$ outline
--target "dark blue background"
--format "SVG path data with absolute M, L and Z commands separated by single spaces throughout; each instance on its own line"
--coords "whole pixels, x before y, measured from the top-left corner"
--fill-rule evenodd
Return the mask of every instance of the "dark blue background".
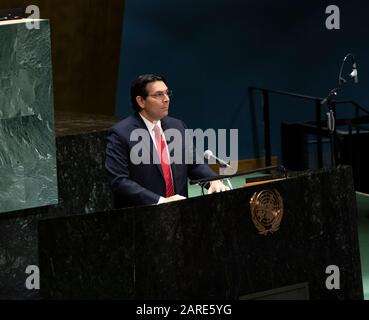
M 117 97 L 117 115 L 124 116 L 130 114 L 129 93 L 130 82 L 140 73 L 156 73 L 164 75 L 175 95 L 171 102 L 170 115 L 184 120 L 190 128 L 239 128 L 239 159 L 253 158 L 255 154 L 247 88 L 253 86 L 288 91 L 315 96 L 325 96 L 336 84 L 341 61 L 348 52 L 353 52 L 359 64 L 359 85 L 348 84 L 340 94 L 339 99 L 352 99 L 364 106 L 368 105 L 368 67 L 369 4 L 362 0 L 346 1 L 330 1 L 304 0 L 300 1 L 242 0 L 159 0 L 126 0 L 120 70 Z M 314 102 L 308 103 L 297 99 L 272 95 L 270 100 L 272 116 L 272 153 L 280 156 L 280 122 L 314 120 Z M 327 30 L 325 26 L 327 15 L 324 10 L 331 4 L 339 6 L 341 15 L 341 30 Z M 258 111 L 257 126 L 262 149 L 263 125 Z M 348 115 L 349 106 L 343 105 L 339 114 Z M 256 102 L 260 108 L 260 98 Z

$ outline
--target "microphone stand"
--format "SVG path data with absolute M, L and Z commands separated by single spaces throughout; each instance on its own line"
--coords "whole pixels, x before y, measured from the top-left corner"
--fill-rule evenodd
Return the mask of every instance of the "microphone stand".
M 322 100 L 321 105 L 327 104 L 328 110 L 327 114 L 326 112 L 327 118 L 327 126 L 329 130 L 330 134 L 331 155 L 331 159 L 332 167 L 336 167 L 336 135 L 335 114 L 335 104 L 333 100 L 334 97 L 337 96 L 337 91 L 341 88 L 339 87 L 336 88 L 331 90 L 326 98 Z
M 341 65 L 338 80 L 338 87 L 331 90 L 327 96 L 321 101 L 321 105 L 326 104 L 328 108 L 328 112 L 326 113 L 327 117 L 327 126 L 330 132 L 331 157 L 332 168 L 336 166 L 336 110 L 336 106 L 334 101 L 334 97 L 337 96 L 338 92 L 341 88 L 347 81 L 342 76 L 344 65 L 347 60 L 350 56 L 356 69 L 356 64 L 355 59 L 352 53 L 348 53 L 344 58 Z
M 226 174 L 226 170 L 228 166 L 226 165 L 220 165 L 220 174 L 221 176 L 225 176 Z M 233 187 L 229 178 L 224 178 L 224 179 L 227 183 L 230 189 L 231 189 L 232 191 Z
M 233 169 L 228 163 L 223 160 L 218 158 L 219 157 L 214 156 L 211 150 L 206 150 L 204 154 L 204 158 L 208 160 L 211 158 L 215 159 L 218 164 L 220 167 L 220 176 L 227 176 L 226 169 L 229 168 Z M 225 177 L 224 180 L 226 180 L 228 185 L 231 190 L 233 189 L 233 187 L 231 183 L 229 178 Z M 202 192 L 203 196 L 204 194 L 204 184 L 201 184 Z

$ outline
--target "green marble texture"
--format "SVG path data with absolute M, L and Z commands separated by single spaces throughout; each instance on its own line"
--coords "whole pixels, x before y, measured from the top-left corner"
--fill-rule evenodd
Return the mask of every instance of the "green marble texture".
M 55 138 L 54 121 L 51 52 L 50 31 L 49 20 L 40 20 L 40 29 L 27 29 L 25 21 L 20 20 L 14 23 L 0 22 L 0 163 L 0 213 L 54 204 L 58 202 Z

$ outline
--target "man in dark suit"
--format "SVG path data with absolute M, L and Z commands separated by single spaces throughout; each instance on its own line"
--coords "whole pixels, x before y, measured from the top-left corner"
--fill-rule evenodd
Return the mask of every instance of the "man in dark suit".
M 131 85 L 131 102 L 135 113 L 116 124 L 110 129 L 107 140 L 106 157 L 105 165 L 114 194 L 117 207 L 157 204 L 184 199 L 188 196 L 187 179 L 198 179 L 216 176 L 214 172 L 204 163 L 195 163 L 196 156 L 191 144 L 186 141 L 186 126 L 182 121 L 168 116 L 169 105 L 171 93 L 164 77 L 148 74 L 139 76 Z M 179 149 L 183 154 L 181 161 L 173 162 L 173 156 L 168 147 L 168 131 L 178 133 L 180 143 L 174 144 L 174 151 Z M 217 180 L 210 183 L 209 192 L 219 192 L 227 189 L 221 181 Z M 143 154 L 149 155 L 141 157 L 146 161 L 136 161 Z M 187 162 L 189 154 L 193 161 Z M 141 148 L 137 148 L 140 144 Z

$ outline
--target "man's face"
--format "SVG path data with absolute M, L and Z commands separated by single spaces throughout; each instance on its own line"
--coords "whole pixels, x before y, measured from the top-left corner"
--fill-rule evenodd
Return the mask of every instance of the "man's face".
M 146 118 L 151 121 L 157 121 L 168 115 L 169 105 L 170 99 L 168 95 L 168 89 L 164 82 L 160 81 L 154 81 L 156 82 L 151 82 L 146 85 L 146 90 L 149 95 L 145 98 L 138 96 L 136 99 L 141 108 L 141 114 Z

